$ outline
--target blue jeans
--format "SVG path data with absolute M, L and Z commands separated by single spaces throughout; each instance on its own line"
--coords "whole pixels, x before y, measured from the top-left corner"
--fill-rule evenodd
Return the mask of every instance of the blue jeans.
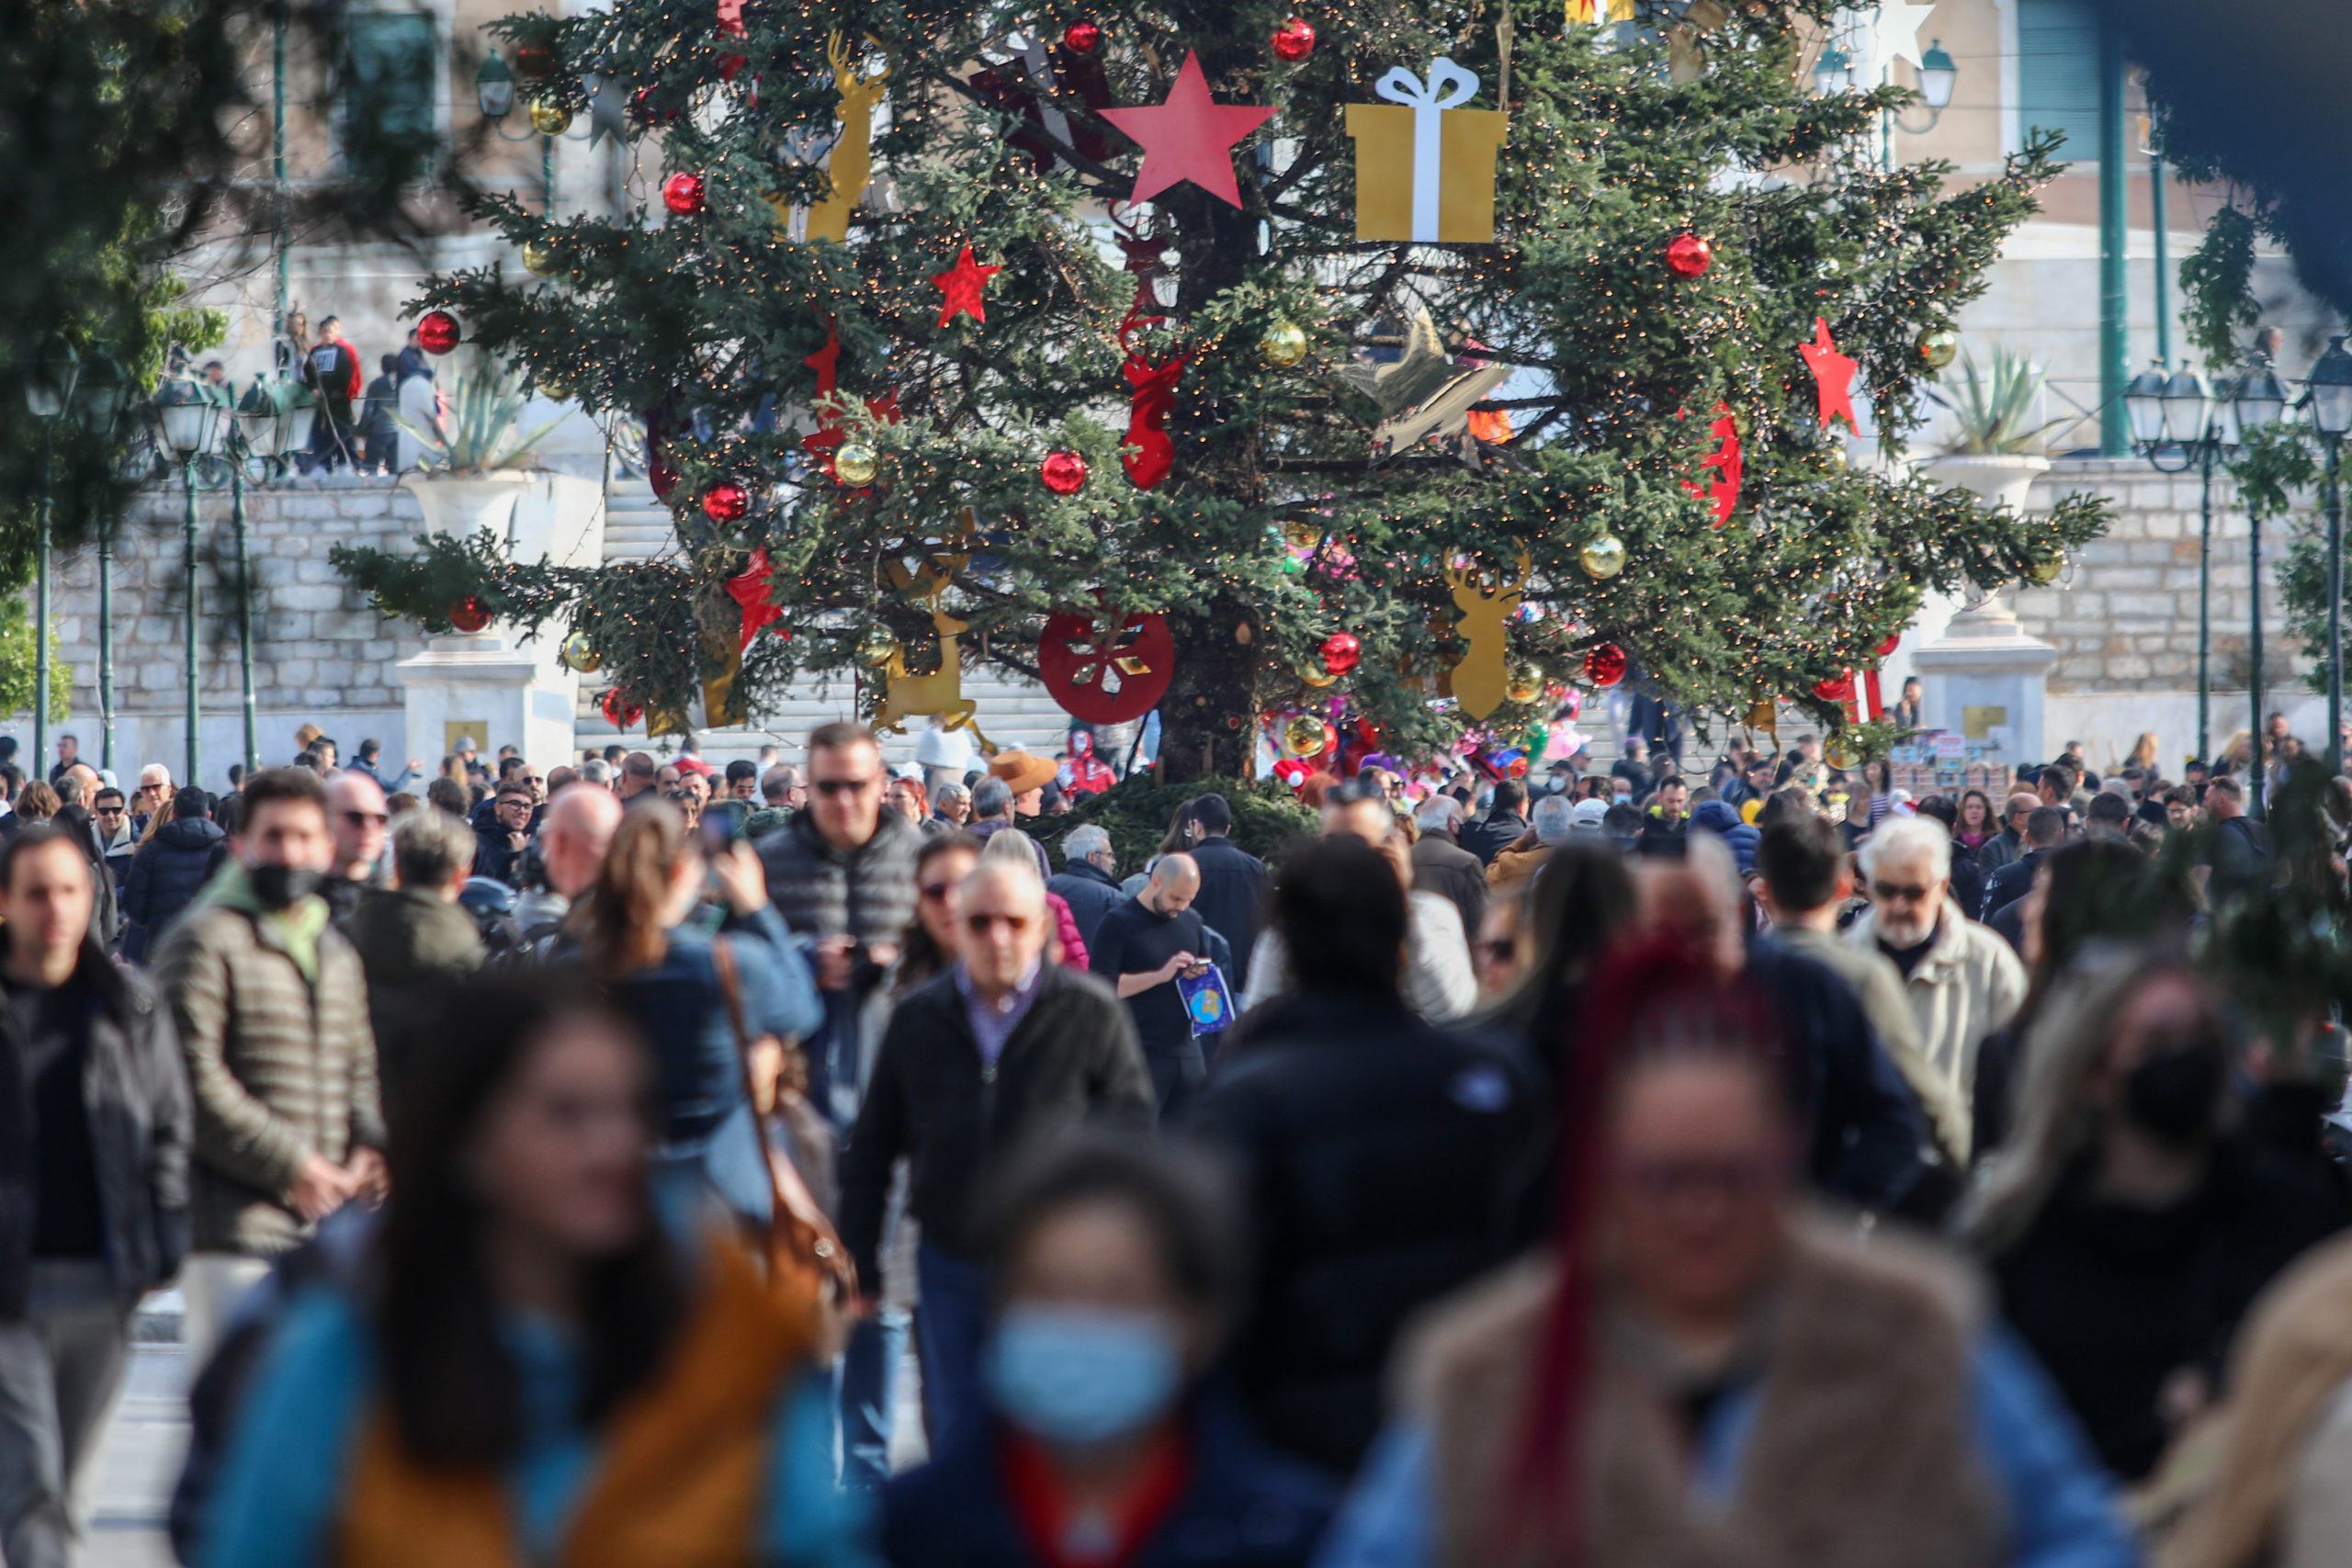
M 839 1368 L 842 1484 L 854 1488 L 876 1488 L 890 1478 L 889 1457 L 897 1400 L 899 1368 L 910 1325 L 909 1314 L 901 1308 L 885 1308 L 854 1326 Z
M 988 1272 L 983 1265 L 943 1251 L 926 1241 L 919 1245 L 918 1268 L 920 1297 L 916 1312 L 917 1344 L 922 1378 L 922 1402 L 930 1451 L 936 1457 L 954 1440 L 963 1422 L 978 1419 L 986 1404 L 979 1370 L 988 1316 Z

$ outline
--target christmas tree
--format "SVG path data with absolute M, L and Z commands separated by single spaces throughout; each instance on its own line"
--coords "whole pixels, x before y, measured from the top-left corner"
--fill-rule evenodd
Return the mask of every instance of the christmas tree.
M 956 710 L 956 659 L 1037 675 L 1081 717 L 1160 709 L 1169 775 L 1246 774 L 1261 723 L 1309 731 L 1339 711 L 1353 746 L 1405 754 L 1522 731 L 1564 682 L 1611 682 L 1628 665 L 1690 707 L 1735 714 L 1779 694 L 1839 722 L 1841 683 L 1908 621 L 1925 589 L 1994 588 L 2046 567 L 2100 525 L 2091 501 L 2024 518 L 1909 476 L 1846 466 L 1853 399 L 1892 451 L 1921 423 L 1919 381 L 1950 355 L 1952 321 L 2055 165 L 2042 140 L 1986 183 L 1948 193 L 1938 165 L 1884 165 L 1879 127 L 1907 92 L 1807 90 L 1828 1 L 1624 3 L 1451 1 L 1321 6 L 1114 0 L 1083 14 L 907 0 L 621 0 L 611 11 L 502 23 L 529 92 L 638 138 L 663 199 L 622 220 L 548 220 L 503 197 L 481 200 L 538 277 L 492 266 L 433 281 L 424 300 L 552 393 L 647 420 L 655 486 L 676 515 L 681 550 L 661 562 L 577 571 L 441 542 L 418 558 L 344 557 L 385 607 L 438 626 L 458 597 L 564 637 L 659 730 L 752 714 L 802 672 L 863 671 L 880 716 Z

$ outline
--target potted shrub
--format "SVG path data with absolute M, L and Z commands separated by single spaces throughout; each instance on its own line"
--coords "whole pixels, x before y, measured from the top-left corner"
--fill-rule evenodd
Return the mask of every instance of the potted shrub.
M 1984 500 L 2021 512 L 2032 480 L 2051 466 L 2043 447 L 2050 434 L 2070 421 L 2063 419 L 2033 423 L 2034 409 L 2044 386 L 2044 371 L 2021 355 L 1997 347 L 1988 373 L 1981 371 L 1972 356 L 1962 357 L 1960 380 L 1951 396 L 1929 392 L 1956 416 L 1956 434 L 1927 470 L 1941 482 L 1966 489 Z
M 515 496 L 537 467 L 534 446 L 561 423 L 561 415 L 526 434 L 517 434 L 517 419 L 527 400 L 523 375 L 473 350 L 464 350 L 447 371 L 445 403 L 428 425 L 396 415 L 400 426 L 424 446 L 424 466 L 404 477 L 401 484 L 418 498 L 428 531 L 462 540 L 487 527 L 505 545 Z

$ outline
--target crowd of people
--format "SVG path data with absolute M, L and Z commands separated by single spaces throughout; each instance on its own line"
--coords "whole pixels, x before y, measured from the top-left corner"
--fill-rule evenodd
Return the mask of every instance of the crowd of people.
M 205 1568 L 470 1562 L 1385 1568 L 1529 1562 L 2307 1566 L 2352 1554 L 2352 1190 L 2330 1146 L 2343 1063 L 2324 1015 L 2280 1025 L 2198 961 L 2214 912 L 2301 877 L 2222 768 L 2164 782 L 2147 757 L 2106 780 L 2064 755 L 1991 792 L 1910 797 L 1887 773 L 1733 744 L 1702 780 L 1635 746 L 1604 775 L 1309 777 L 1312 828 L 1253 854 L 1226 793 L 1187 799 L 1138 864 L 1098 821 L 1054 821 L 1116 774 L 1088 745 L 888 766 L 870 731 L 830 723 L 791 761 L 607 750 L 554 768 L 462 742 L 432 771 L 305 729 L 298 755 L 214 798 L 150 765 L 128 793 L 64 739 L 45 780 L 0 775 L 0 1562 L 62 1568 L 143 1296 L 176 1282 L 195 1386 L 172 1545 Z M 2278 809 L 2309 811 L 2340 855 L 2346 795 L 2295 795 L 2297 760 L 2276 746 Z

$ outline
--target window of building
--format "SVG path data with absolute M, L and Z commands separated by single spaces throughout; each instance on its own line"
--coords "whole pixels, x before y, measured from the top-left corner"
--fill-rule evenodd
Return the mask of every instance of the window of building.
M 2099 144 L 2099 29 L 2096 11 L 2088 0 L 2018 0 L 2017 24 L 2019 56 L 2019 125 L 2029 136 L 2037 129 L 2064 131 L 2066 138 L 2058 156 L 2071 162 L 2097 162 Z
M 356 175 L 388 173 L 413 164 L 433 145 L 438 131 L 439 50 L 435 18 L 426 12 L 355 11 L 347 16 L 347 59 L 342 108 L 342 141 L 347 167 Z

